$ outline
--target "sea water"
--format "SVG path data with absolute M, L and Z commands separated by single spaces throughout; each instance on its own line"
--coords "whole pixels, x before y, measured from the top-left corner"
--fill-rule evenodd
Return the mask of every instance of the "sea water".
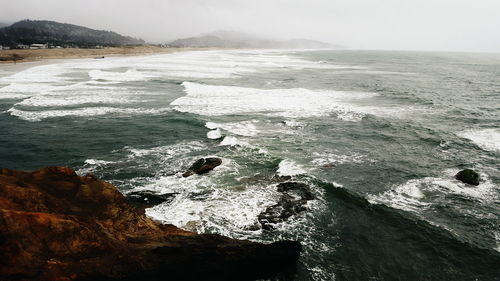
M 124 193 L 146 190 L 158 193 L 176 193 L 174 199 L 146 210 L 147 215 L 159 221 L 202 233 L 217 233 L 236 238 L 264 242 L 286 239 L 300 240 L 304 246 L 295 280 L 500 280 L 500 54 L 486 54 L 362 51 L 225 50 L 186 52 L 146 56 L 70 60 L 0 67 L 0 167 L 29 170 L 51 165 L 67 165 L 81 174 L 92 173 L 114 184 Z M 316 199 L 308 202 L 306 211 L 278 224 L 270 231 L 260 230 L 257 216 L 279 201 L 280 195 L 272 178 L 276 175 L 286 176 L 309 185 Z M 213 155 L 222 159 L 222 165 L 206 175 L 185 178 L 180 175 L 197 159 Z M 457 181 L 453 176 L 463 168 L 472 168 L 481 174 L 481 184 L 476 187 Z

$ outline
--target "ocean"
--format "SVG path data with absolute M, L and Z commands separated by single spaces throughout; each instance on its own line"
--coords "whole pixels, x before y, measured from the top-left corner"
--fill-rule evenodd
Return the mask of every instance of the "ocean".
M 114 184 L 124 193 L 147 190 L 158 194 L 173 193 L 173 199 L 146 210 L 146 214 L 159 221 L 202 233 L 216 233 L 236 238 L 264 242 L 288 239 L 302 241 L 303 248 L 295 280 L 500 280 L 500 54 L 376 51 L 212 50 L 141 56 L 51 61 L 36 64 L 0 65 L 0 167 L 27 170 L 56 165 L 70 166 L 81 175 L 91 173 Z M 303 210 L 267 230 L 261 229 L 257 216 L 279 201 L 281 195 L 277 188 L 276 176 L 290 176 L 293 181 L 307 184 L 315 198 L 306 202 Z M 222 159 L 222 165 L 207 174 L 184 178 L 180 175 L 197 159 L 213 155 Z M 464 168 L 471 168 L 480 173 L 481 182 L 478 186 L 466 185 L 453 177 Z

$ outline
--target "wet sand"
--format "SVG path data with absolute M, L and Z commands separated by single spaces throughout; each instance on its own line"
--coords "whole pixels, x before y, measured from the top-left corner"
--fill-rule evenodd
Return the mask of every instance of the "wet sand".
M 110 47 L 100 49 L 65 48 L 61 49 L 40 49 L 30 50 L 32 49 L 24 50 L 20 49 L 6 50 L 0 50 L 0 63 L 7 64 L 55 59 L 93 58 L 101 58 L 109 56 L 116 56 L 139 55 L 161 53 L 169 53 L 181 51 L 198 50 L 203 50 L 199 48 L 194 49 L 190 48 L 163 48 L 151 45 L 147 45 L 143 46 Z

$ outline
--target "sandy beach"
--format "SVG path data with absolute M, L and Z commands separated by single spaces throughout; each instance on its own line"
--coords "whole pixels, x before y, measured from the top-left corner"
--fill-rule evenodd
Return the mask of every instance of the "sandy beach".
M 168 53 L 180 51 L 197 50 L 200 49 L 180 48 L 163 48 L 151 45 L 147 45 L 143 46 L 110 47 L 100 49 L 65 48 L 63 49 L 30 49 L 26 50 L 22 49 L 4 50 L 0 50 L 0 63 L 5 64 L 38 61 L 50 59 L 62 59 L 85 58 L 100 58 L 110 56 L 119 56 L 136 55 L 160 53 Z

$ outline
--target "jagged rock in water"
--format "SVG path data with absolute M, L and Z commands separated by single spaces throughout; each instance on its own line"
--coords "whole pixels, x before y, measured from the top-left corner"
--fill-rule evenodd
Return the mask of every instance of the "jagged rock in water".
M 219 158 L 213 157 L 209 157 L 207 158 L 202 158 L 196 161 L 182 176 L 184 177 L 188 177 L 194 174 L 203 174 L 207 173 L 212 170 L 216 167 L 222 164 L 222 160 Z
M 189 193 L 187 197 L 191 200 L 196 201 L 203 201 L 209 198 L 210 196 L 213 192 L 213 190 L 203 190 L 201 191 L 193 192 Z
M 264 230 L 269 230 L 273 229 L 273 224 L 279 223 L 287 220 L 292 216 L 307 210 L 306 204 L 308 200 L 312 200 L 315 198 L 310 190 L 309 186 L 303 183 L 295 182 L 286 182 L 278 184 L 277 191 L 283 193 L 277 204 L 268 207 L 265 211 L 258 215 L 258 220 Z
M 157 194 L 150 191 L 145 190 L 143 191 L 136 191 L 126 194 L 126 198 L 130 203 L 138 208 L 143 209 L 152 207 L 160 204 L 164 202 L 173 200 L 173 199 L 177 193 L 173 193 Z
M 294 267 L 300 253 L 300 242 L 284 241 L 269 244 L 261 244 L 248 241 L 235 240 L 218 235 L 201 235 L 157 222 L 147 217 L 139 210 L 131 205 L 127 200 L 114 186 L 91 175 L 80 177 L 72 169 L 61 167 L 51 167 L 28 173 L 0 168 L 0 280 L 33 280 L 37 281 L 60 280 L 68 281 L 79 280 L 234 280 L 268 279 Z
M 455 177 L 456 179 L 468 184 L 475 185 L 475 186 L 479 185 L 480 179 L 479 174 L 473 170 L 471 169 L 464 169 L 456 174 Z
M 312 194 L 308 185 L 303 183 L 295 182 L 286 182 L 278 184 L 277 189 L 280 192 L 284 192 L 288 194 L 293 195 L 299 196 L 302 200 L 312 200 L 314 199 L 314 195 Z
M 267 208 L 265 211 L 258 215 L 258 220 L 264 230 L 269 230 L 273 229 L 272 223 L 273 224 L 279 223 L 285 221 L 292 216 L 302 212 L 306 210 L 305 203 L 307 202 L 304 200 L 294 200 L 294 198 L 290 196 L 285 194 L 280 199 L 277 204 L 274 205 Z
M 274 182 L 278 182 L 280 183 L 285 182 L 291 180 L 292 177 L 290 176 L 274 175 L 272 178 L 272 179 Z
M 288 181 L 292 179 L 292 177 L 290 176 L 285 176 L 273 174 L 259 174 L 261 173 L 250 176 L 244 177 L 238 179 L 239 182 L 243 184 L 255 184 L 259 183 L 266 184 L 270 181 L 277 183 L 280 183 Z

